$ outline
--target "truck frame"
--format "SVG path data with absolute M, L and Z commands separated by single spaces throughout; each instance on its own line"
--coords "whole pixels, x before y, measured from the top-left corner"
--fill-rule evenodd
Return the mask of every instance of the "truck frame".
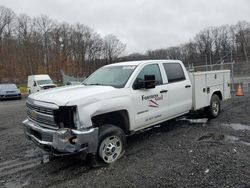
M 82 85 L 74 86 L 67 86 L 43 91 L 30 95 L 27 100 L 27 119 L 23 121 L 23 126 L 26 137 L 31 140 L 40 147 L 54 155 L 66 155 L 78 153 L 90 154 L 100 161 L 108 164 L 114 162 L 124 154 L 126 143 L 126 136 L 147 128 L 186 114 L 194 110 L 204 109 L 210 118 L 214 118 L 219 115 L 222 101 L 230 98 L 230 70 L 195 72 L 188 72 L 182 62 L 178 60 L 148 60 L 144 61 L 136 61 L 116 63 L 105 66 L 99 69 L 84 81 Z

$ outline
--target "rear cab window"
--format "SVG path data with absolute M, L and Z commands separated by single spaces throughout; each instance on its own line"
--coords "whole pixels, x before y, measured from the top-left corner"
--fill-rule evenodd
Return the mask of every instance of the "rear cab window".
M 178 63 L 163 63 L 163 66 L 168 79 L 168 83 L 172 83 L 181 81 L 186 80 L 186 79 L 182 66 Z

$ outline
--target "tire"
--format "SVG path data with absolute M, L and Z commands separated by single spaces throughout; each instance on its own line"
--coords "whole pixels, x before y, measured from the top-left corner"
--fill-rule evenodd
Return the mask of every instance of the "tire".
M 209 105 L 206 109 L 206 112 L 209 118 L 212 119 L 218 117 L 218 116 L 220 112 L 221 108 L 220 97 L 219 99 L 218 95 L 214 94 L 215 95 L 212 95 L 210 103 L 210 107 Z
M 103 125 L 105 126 L 101 126 L 99 130 L 99 141 L 97 155 L 99 159 L 100 160 L 106 164 L 110 164 L 115 162 L 117 160 L 122 157 L 125 152 L 126 142 L 126 137 L 123 130 L 120 128 L 116 126 L 112 125 Z

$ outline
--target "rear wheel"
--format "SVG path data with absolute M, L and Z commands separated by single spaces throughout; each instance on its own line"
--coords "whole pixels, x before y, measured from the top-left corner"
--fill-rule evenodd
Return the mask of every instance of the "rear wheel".
M 221 107 L 220 100 L 218 96 L 218 95 L 215 94 L 211 97 L 210 106 L 209 105 L 206 109 L 207 114 L 209 117 L 210 118 L 215 118 L 219 115 Z
M 124 133 L 123 130 L 116 126 L 110 125 L 105 125 L 101 127 L 100 128 L 99 140 L 98 155 L 99 157 L 104 163 L 109 164 L 113 163 L 114 162 L 121 157 L 124 153 L 125 152 L 126 138 Z

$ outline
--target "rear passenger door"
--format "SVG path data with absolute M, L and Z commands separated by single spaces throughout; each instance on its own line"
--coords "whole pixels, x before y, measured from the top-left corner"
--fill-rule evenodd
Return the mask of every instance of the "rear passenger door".
M 183 70 L 183 65 L 179 63 L 163 63 L 163 66 L 167 76 L 168 82 L 168 116 L 169 118 L 177 116 L 187 112 L 191 109 L 192 105 L 192 88 L 190 80 L 187 74 Z

